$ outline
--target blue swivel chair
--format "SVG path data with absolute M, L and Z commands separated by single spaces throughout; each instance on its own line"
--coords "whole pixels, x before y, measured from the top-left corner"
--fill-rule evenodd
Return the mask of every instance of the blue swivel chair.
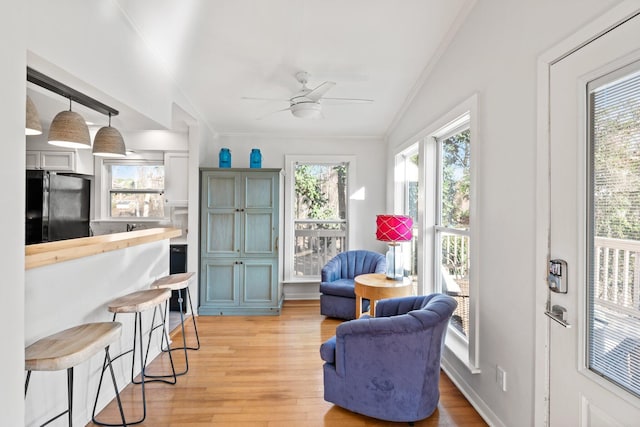
M 356 315 L 355 303 L 354 278 L 359 275 L 370 273 L 386 273 L 386 260 L 385 256 L 376 252 L 364 250 L 354 250 L 340 253 L 330 260 L 323 268 L 321 272 L 320 297 L 320 303 L 321 315 L 348 320 L 355 319 Z M 369 300 L 363 300 L 363 310 L 367 311 L 369 307 Z
M 371 319 L 368 315 L 338 325 L 335 336 L 321 345 L 320 354 L 324 363 L 324 399 L 348 410 L 383 420 L 398 422 L 414 422 L 430 416 L 437 407 L 439 399 L 439 384 L 441 353 L 448 323 L 458 303 L 451 297 L 443 294 L 433 294 L 426 296 L 414 296 L 382 300 L 376 303 L 376 317 Z

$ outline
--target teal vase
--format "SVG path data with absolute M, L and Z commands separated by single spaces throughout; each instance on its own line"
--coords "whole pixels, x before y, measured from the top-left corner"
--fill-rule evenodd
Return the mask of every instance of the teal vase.
M 261 168 L 262 162 L 262 156 L 260 150 L 256 148 L 255 148 L 251 150 L 250 159 L 250 168 Z
M 219 168 L 230 168 L 231 166 L 231 153 L 229 149 L 227 148 L 221 148 L 221 149 L 219 153 Z

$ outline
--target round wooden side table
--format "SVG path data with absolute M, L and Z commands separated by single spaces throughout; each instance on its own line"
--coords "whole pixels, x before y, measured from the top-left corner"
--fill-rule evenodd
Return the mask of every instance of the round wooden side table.
M 370 315 L 375 318 L 375 302 L 382 299 L 408 296 L 412 294 L 412 282 L 410 278 L 405 277 L 401 280 L 397 280 L 387 279 L 385 274 L 367 274 L 356 276 L 354 279 L 355 284 L 356 306 L 356 318 L 360 317 L 362 313 L 362 298 L 370 299 Z

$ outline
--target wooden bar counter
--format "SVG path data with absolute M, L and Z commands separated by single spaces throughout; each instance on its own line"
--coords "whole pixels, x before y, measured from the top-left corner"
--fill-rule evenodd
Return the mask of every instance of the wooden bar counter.
M 80 238 L 31 245 L 25 246 L 25 269 L 29 269 L 66 261 L 146 243 L 177 237 L 181 235 L 181 230 L 174 228 L 154 228 L 150 229 Z
M 30 245 L 25 248 L 25 347 L 45 336 L 85 323 L 112 321 L 112 314 L 108 310 L 108 303 L 117 298 L 142 289 L 148 289 L 153 281 L 169 274 L 170 239 L 181 235 L 181 230 L 173 228 L 155 228 L 135 231 Z M 25 425 L 41 425 L 57 408 L 66 406 L 66 395 L 58 391 L 65 380 L 54 373 L 35 372 L 32 378 L 28 397 L 25 403 Z M 104 355 L 98 355 L 75 368 L 75 391 L 74 424 L 86 425 L 89 421 Z M 113 355 L 130 346 L 133 341 L 133 316 L 122 316 L 123 327 L 121 340 L 113 344 Z M 116 375 L 120 388 L 130 381 L 130 358 L 122 358 L 117 363 Z M 107 392 L 108 387 L 103 390 L 98 405 L 98 410 L 113 397 L 112 389 Z M 150 360 L 160 352 L 159 343 L 154 341 L 149 355 Z M 148 331 L 151 317 L 143 314 L 143 334 Z

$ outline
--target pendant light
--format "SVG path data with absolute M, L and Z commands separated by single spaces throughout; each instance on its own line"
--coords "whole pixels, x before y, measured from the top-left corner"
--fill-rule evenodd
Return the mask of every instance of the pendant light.
M 91 148 L 91 141 L 88 127 L 84 119 L 78 113 L 71 111 L 71 98 L 69 98 L 69 111 L 63 111 L 57 114 L 54 118 L 49 129 L 48 142 L 52 145 L 70 148 L 77 148 L 86 149 Z
M 93 146 L 93 156 L 110 157 L 115 157 L 119 158 L 126 157 L 126 147 L 122 136 L 116 128 L 111 127 L 111 115 L 109 112 L 109 125 L 99 129 L 95 136 Z
M 42 134 L 42 126 L 40 121 L 38 112 L 35 105 L 29 96 L 26 96 L 26 118 L 25 135 L 38 135 Z

